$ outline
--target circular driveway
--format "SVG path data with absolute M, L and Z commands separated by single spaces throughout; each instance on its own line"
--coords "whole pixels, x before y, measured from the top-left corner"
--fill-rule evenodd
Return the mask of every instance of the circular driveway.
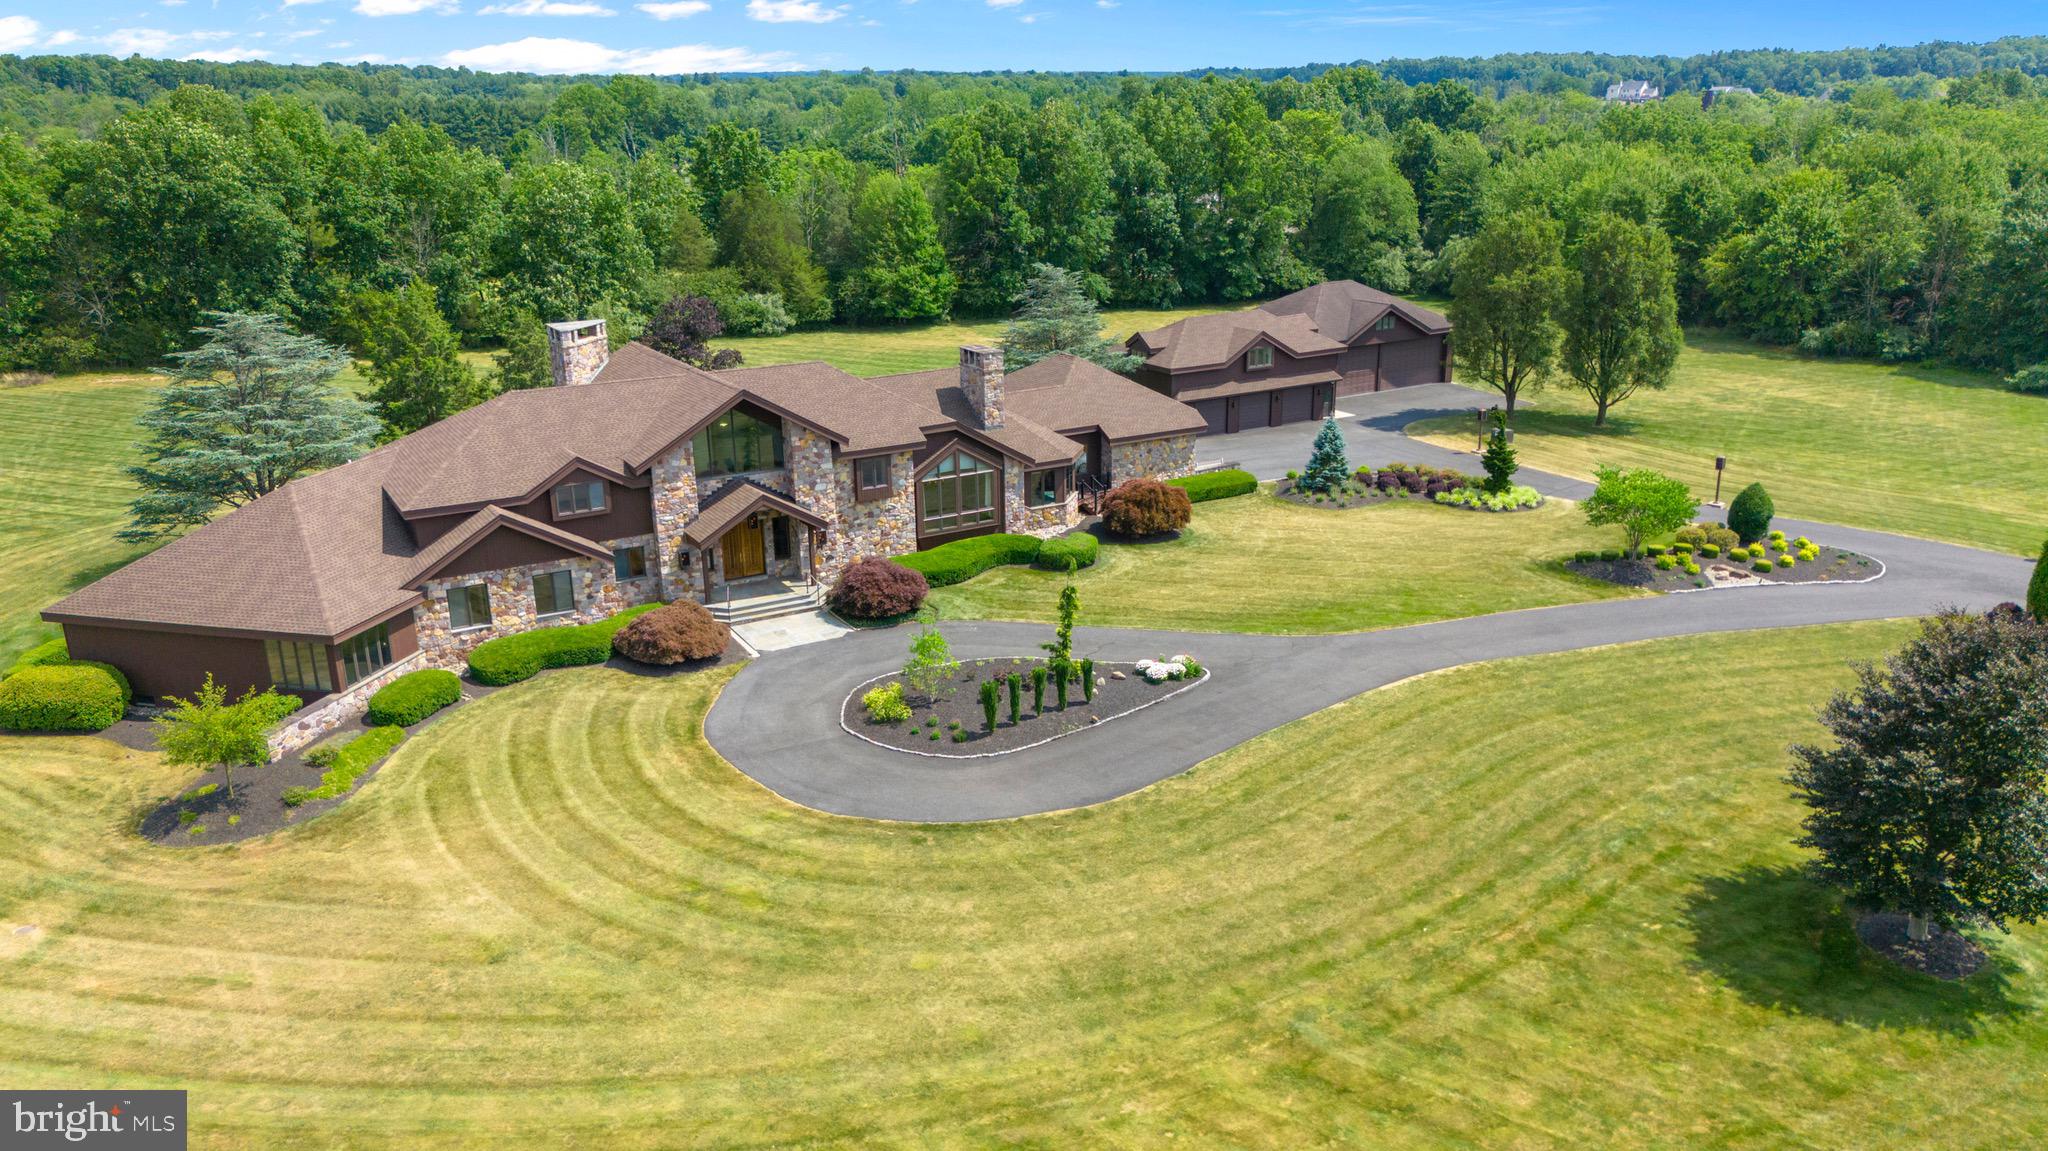
M 901 664 L 906 640 L 900 629 L 866 631 L 758 657 L 734 677 L 705 719 L 706 738 L 727 761 L 785 799 L 827 813 L 886 820 L 953 822 L 1010 818 L 1097 804 L 1136 791 L 1277 727 L 1369 690 L 1421 673 L 1475 662 L 1692 634 L 1918 616 L 1946 607 L 1980 610 L 2022 596 L 2033 564 L 2018 557 L 1857 529 L 1780 518 L 1783 529 L 1874 556 L 1888 565 L 1885 577 L 1866 584 L 1782 585 L 1598 602 L 1519 611 L 1369 632 L 1307 637 L 1083 628 L 1075 632 L 1075 655 L 1122 662 L 1186 651 L 1200 658 L 1217 679 L 1197 696 L 1142 711 L 1044 746 L 986 759 L 944 760 L 907 755 L 849 738 L 840 727 L 840 705 L 854 685 Z M 1047 624 L 951 623 L 945 628 L 957 659 L 1032 653 L 1050 634 Z M 1436 462 L 1434 448 L 1353 423 L 1349 432 L 1362 462 Z M 1286 445 L 1263 443 L 1287 428 L 1231 436 L 1229 455 L 1263 476 L 1258 453 L 1300 454 L 1306 433 L 1294 428 Z M 1524 470 L 1525 481 L 1552 495 L 1580 497 L 1588 484 Z M 1384 416 L 1395 427 L 1424 413 L 1411 406 Z M 1209 461 L 1214 440 L 1203 439 L 1197 457 Z

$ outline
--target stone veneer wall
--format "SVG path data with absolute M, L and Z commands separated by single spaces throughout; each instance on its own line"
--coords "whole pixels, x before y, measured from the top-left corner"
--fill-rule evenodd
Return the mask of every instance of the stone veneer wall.
M 655 545 L 650 559 L 656 566 L 662 598 L 671 601 L 701 598 L 697 568 L 683 569 L 681 561 L 688 548 L 682 541 L 682 531 L 697 516 L 700 504 L 691 443 L 686 439 L 677 448 L 656 460 L 652 468 L 651 498 L 655 531 Z
M 915 504 L 911 481 L 914 466 L 909 451 L 890 456 L 891 492 L 885 499 L 863 502 L 855 501 L 852 460 L 834 460 L 830 441 L 814 432 L 798 427 L 789 438 L 786 454 L 795 502 L 824 518 L 828 526 L 817 564 L 820 582 L 829 584 L 845 566 L 862 557 L 899 555 L 916 550 Z
M 417 652 L 397 660 L 341 692 L 332 694 L 289 716 L 268 734 L 270 760 L 274 761 L 310 745 L 362 712 L 370 696 L 398 676 L 427 665 L 424 652 Z
M 544 626 L 593 622 L 648 598 L 643 590 L 628 593 L 616 579 L 612 560 L 580 557 L 558 563 L 537 564 L 429 581 L 423 589 L 427 601 L 414 609 L 417 637 L 427 667 L 455 667 L 463 664 L 469 651 L 483 641 Z M 456 633 L 450 625 L 445 594 L 451 586 L 484 582 L 489 586 L 493 624 Z M 531 582 L 533 575 L 560 569 L 572 571 L 577 610 L 539 621 Z M 637 584 L 650 584 L 654 581 L 630 581 Z
M 1171 478 L 1193 474 L 1195 437 L 1192 433 L 1110 446 L 1110 482 L 1113 487 L 1135 477 Z
M 1005 500 L 1005 530 L 1012 533 L 1034 535 L 1046 538 L 1062 534 L 1070 529 L 1078 519 L 1078 494 L 1070 491 L 1065 500 L 1040 507 L 1026 507 L 1023 489 L 1027 469 L 1012 461 L 1006 461 L 1004 468 Z

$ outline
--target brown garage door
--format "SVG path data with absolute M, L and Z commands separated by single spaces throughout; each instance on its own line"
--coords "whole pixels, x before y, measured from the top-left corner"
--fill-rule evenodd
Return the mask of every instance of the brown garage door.
M 1395 342 L 1384 345 L 1380 373 L 1384 386 L 1398 387 L 1424 383 L 1438 382 L 1441 378 L 1440 353 L 1442 339 L 1439 335 L 1423 338 Z
M 1376 391 L 1376 371 L 1372 366 L 1358 370 L 1348 371 L 1336 386 L 1336 394 L 1340 396 L 1349 396 Z
M 1270 393 L 1260 392 L 1233 397 L 1238 409 L 1237 430 L 1242 430 L 1269 426 L 1273 421 L 1272 401 Z
M 1193 404 L 1197 412 L 1203 416 L 1207 424 L 1205 434 L 1221 434 L 1227 430 L 1225 422 L 1228 403 L 1223 399 L 1200 400 Z
M 1306 421 L 1316 418 L 1315 401 L 1318 389 L 1314 387 L 1288 389 L 1283 395 L 1281 403 L 1283 415 L 1282 422 L 1292 423 Z

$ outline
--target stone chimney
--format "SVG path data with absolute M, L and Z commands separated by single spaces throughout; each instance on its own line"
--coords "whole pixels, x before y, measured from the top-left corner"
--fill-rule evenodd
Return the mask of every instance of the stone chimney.
M 600 318 L 547 324 L 549 339 L 553 381 L 556 386 L 571 386 L 588 384 L 594 381 L 608 361 L 609 353 L 606 321 Z
M 985 346 L 968 345 L 960 347 L 959 384 L 969 403 L 977 413 L 984 429 L 1002 428 L 1004 411 L 1003 394 L 1004 363 L 1001 349 Z

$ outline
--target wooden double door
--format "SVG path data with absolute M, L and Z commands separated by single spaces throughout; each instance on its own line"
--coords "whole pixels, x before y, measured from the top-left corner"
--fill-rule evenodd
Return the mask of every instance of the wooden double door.
M 726 533 L 721 544 L 723 575 L 727 582 L 765 575 L 766 567 L 763 528 L 760 524 L 741 523 Z

